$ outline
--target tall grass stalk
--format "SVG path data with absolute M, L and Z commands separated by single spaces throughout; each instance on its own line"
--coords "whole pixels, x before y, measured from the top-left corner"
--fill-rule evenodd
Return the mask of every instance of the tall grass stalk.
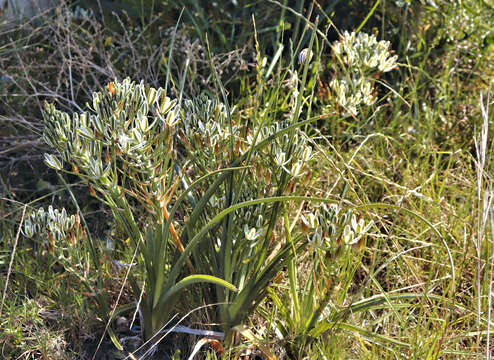
M 5 283 L 5 285 L 0 306 L 0 315 L 1 317 L 4 305 L 4 304 L 6 297 L 9 282 L 10 274 L 11 276 L 12 267 L 14 260 L 17 247 L 19 238 L 21 231 L 23 223 L 27 205 L 24 205 L 22 214 L 17 233 L 14 242 L 8 269 L 6 278 Z
M 491 104 L 489 91 L 485 104 L 484 101 L 484 95 L 481 91 L 480 98 L 480 105 L 482 121 L 480 134 L 474 138 L 475 147 L 477 158 L 476 164 L 477 180 L 477 196 L 479 216 L 477 231 L 477 241 L 474 243 L 477 256 L 477 274 L 476 278 L 477 286 L 477 322 L 479 330 L 481 332 L 482 297 L 487 296 L 486 310 L 487 314 L 486 358 L 490 360 L 492 356 L 490 345 L 490 338 L 492 293 L 494 244 L 494 210 L 492 206 L 494 195 L 492 185 L 492 179 L 486 171 L 486 166 L 489 166 L 487 149 L 488 143 L 489 121 L 489 111 Z M 490 221 L 492 240 L 490 248 L 488 242 L 488 236 L 486 233 L 486 227 Z M 484 275 L 482 277 L 482 267 L 484 271 Z
M 489 213 L 490 215 L 491 237 L 491 245 L 490 268 L 491 268 L 488 286 L 488 290 L 487 294 L 488 298 L 487 311 L 488 312 L 487 319 L 487 328 L 486 351 L 486 360 L 492 360 L 492 353 L 490 344 L 491 340 L 491 326 L 492 304 L 492 288 L 494 281 L 494 271 L 491 270 L 494 269 L 494 209 L 491 208 Z
M 487 104 L 484 104 L 484 96 L 481 91 L 480 98 L 480 104 L 482 121 L 480 134 L 474 138 L 475 148 L 477 157 L 476 162 L 477 184 L 478 219 L 477 230 L 477 238 L 474 242 L 477 258 L 476 285 L 477 297 L 477 323 L 480 331 L 481 325 L 482 303 L 482 298 L 485 290 L 490 287 L 489 281 L 490 277 L 488 272 L 490 267 L 490 262 L 489 247 L 485 245 L 485 229 L 489 220 L 489 216 L 493 198 L 491 182 L 485 171 L 486 169 L 489 116 L 490 96 L 487 97 Z M 483 262 L 485 271 L 484 282 L 482 284 L 482 276 Z

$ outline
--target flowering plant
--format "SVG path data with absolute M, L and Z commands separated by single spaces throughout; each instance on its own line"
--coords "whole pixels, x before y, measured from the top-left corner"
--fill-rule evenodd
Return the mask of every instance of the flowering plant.
M 200 282 L 209 282 L 236 291 L 234 286 L 215 276 L 195 273 L 186 255 L 193 247 L 199 245 L 198 241 L 184 246 L 176 234 L 167 206 L 177 182 L 172 171 L 176 154 L 174 144 L 176 124 L 179 120 L 175 101 L 165 96 L 163 89 L 155 89 L 126 79 L 122 82 L 109 83 L 106 91 L 93 93 L 92 105 L 88 105 L 89 111 L 70 115 L 57 109 L 52 105 L 46 104 L 43 114 L 45 121 L 44 140 L 57 151 L 62 160 L 53 154 L 45 154 L 45 161 L 47 165 L 59 171 L 69 172 L 78 176 L 88 185 L 91 194 L 109 206 L 116 222 L 124 230 L 140 259 L 144 270 L 145 291 L 133 275 L 129 277 L 136 296 L 145 293 L 139 308 L 142 317 L 144 338 L 149 339 L 160 331 L 173 313 L 183 289 Z M 136 218 L 135 206 L 132 201 L 137 201 L 145 211 L 145 222 Z M 183 267 L 187 263 L 192 274 L 184 276 Z M 71 170 L 66 170 L 63 161 L 71 164 Z

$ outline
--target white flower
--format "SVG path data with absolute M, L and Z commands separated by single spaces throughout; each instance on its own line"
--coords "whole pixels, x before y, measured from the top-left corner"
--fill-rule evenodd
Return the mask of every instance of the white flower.
M 392 57 L 385 60 L 381 60 L 378 67 L 381 72 L 388 72 L 396 68 L 396 63 L 397 57 L 396 55 Z
M 301 217 L 302 222 L 310 229 L 315 229 L 319 227 L 319 220 L 318 216 L 313 213 L 310 213 L 307 218 L 303 215 Z
M 290 172 L 290 173 L 293 177 L 297 177 L 301 175 L 300 173 L 302 166 L 302 162 L 298 161 L 292 165 Z
M 286 154 L 282 151 L 278 151 L 275 156 L 275 162 L 279 167 L 283 167 L 287 162 L 286 158 Z
M 342 236 L 342 238 L 343 242 L 347 245 L 353 245 L 357 243 L 359 239 L 360 238 L 355 238 L 355 235 L 350 225 L 348 224 L 347 224 L 344 229 Z
M 308 162 L 312 157 L 312 148 L 310 146 L 306 146 L 303 151 L 302 156 L 302 161 L 304 162 Z
M 309 238 L 309 242 L 313 245 L 318 247 L 322 247 L 323 243 L 324 243 L 324 239 L 322 235 L 322 230 L 319 226 L 319 228 L 317 228 L 312 236 L 312 237 Z
M 244 226 L 244 232 L 246 240 L 249 240 L 247 241 L 251 242 L 250 247 L 254 247 L 257 243 L 259 238 L 262 233 L 262 229 L 250 228 L 249 227 L 246 223 Z

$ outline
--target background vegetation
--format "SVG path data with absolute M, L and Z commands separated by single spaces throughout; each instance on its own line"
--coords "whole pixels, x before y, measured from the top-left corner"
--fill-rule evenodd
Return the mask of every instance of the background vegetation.
M 69 1 L 32 19 L 13 24 L 0 17 L 0 238 L 0 354 L 4 359 L 179 358 L 268 358 L 457 359 L 490 358 L 494 236 L 491 87 L 493 76 L 494 8 L 482 0 L 390 1 L 221 1 Z M 127 76 L 144 90 L 126 114 L 149 101 L 149 87 L 161 88 L 176 108 L 177 123 L 158 123 L 139 134 L 127 132 L 129 144 L 147 143 L 138 158 L 150 160 L 148 171 L 141 171 L 131 153 L 85 124 L 67 133 L 100 145 L 91 158 L 111 167 L 110 182 L 102 181 L 95 164 L 70 156 L 55 124 L 63 115 L 88 111 L 87 102 L 105 122 L 116 108 Z M 389 57 L 397 57 L 389 71 L 349 63 L 335 48 L 346 32 L 374 35 L 389 44 Z M 360 78 L 372 84 L 371 100 L 357 102 L 352 86 L 345 94 L 340 85 L 357 83 Z M 184 333 L 187 329 L 216 331 L 199 335 Z M 101 110 L 93 101 L 93 92 L 100 92 Z M 152 341 L 139 352 L 134 350 L 151 337 Z M 131 123 L 112 127 L 115 134 Z M 174 327 L 182 332 L 160 331 Z

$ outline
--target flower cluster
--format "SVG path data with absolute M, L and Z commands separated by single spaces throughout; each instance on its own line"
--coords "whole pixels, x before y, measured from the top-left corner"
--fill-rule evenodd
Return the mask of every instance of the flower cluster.
M 54 208 L 50 205 L 47 212 L 42 207 L 36 211 L 29 214 L 24 223 L 24 233 L 27 237 L 32 238 L 35 236 L 46 236 L 51 239 L 58 241 L 66 238 L 69 232 L 73 230 L 77 223 L 77 219 L 75 215 L 71 215 L 69 216 L 64 208 L 60 211 Z
M 363 104 L 369 106 L 374 104 L 377 99 L 372 82 L 361 77 L 353 77 L 348 80 L 344 79 L 339 80 L 334 78 L 329 84 L 330 87 L 336 95 L 337 103 L 344 108 L 348 114 L 355 115 L 358 113 L 358 107 Z
M 43 112 L 45 127 L 43 137 L 46 143 L 58 151 L 63 161 L 70 163 L 75 174 L 82 174 L 83 179 L 87 181 L 91 191 L 93 186 L 101 192 L 113 191 L 117 193 L 122 191 L 118 185 L 118 178 L 122 174 L 144 186 L 156 187 L 162 177 L 164 159 L 172 154 L 173 136 L 178 119 L 175 109 L 175 102 L 166 97 L 163 90 L 145 86 L 143 82 L 136 84 L 128 79 L 120 83 L 109 83 L 106 91 L 93 93 L 92 105 L 86 104 L 90 111 L 70 115 L 56 109 L 53 104 L 46 104 Z M 45 161 L 47 165 L 57 170 L 63 169 L 63 163 L 53 154 L 45 154 Z
M 383 72 L 387 72 L 393 70 L 396 66 L 397 56 L 390 56 L 390 41 L 377 41 L 376 35 L 371 35 L 361 32 L 357 34 L 355 32 L 349 33 L 345 31 L 340 41 L 336 42 L 333 46 L 333 53 L 342 65 L 353 71 L 363 72 L 368 73 L 376 71 Z
M 306 179 L 311 176 L 311 169 L 310 162 L 314 156 L 312 148 L 308 143 L 306 138 L 301 131 L 296 130 L 291 138 L 289 132 L 273 138 L 269 145 L 261 149 L 259 156 L 262 165 L 267 171 L 265 175 L 269 179 L 268 184 L 274 183 L 277 186 L 281 185 L 282 176 L 284 172 L 291 182 L 301 179 Z M 268 126 L 263 126 L 259 129 L 257 143 L 268 139 L 286 128 L 287 122 L 279 122 Z M 247 143 L 251 145 L 254 140 L 252 134 L 248 134 Z M 270 168 L 273 172 L 268 173 Z M 292 190 L 289 187 L 288 191 Z
M 375 81 L 382 73 L 391 71 L 396 68 L 397 55 L 391 56 L 390 45 L 390 41 L 377 41 L 375 36 L 360 32 L 357 35 L 355 32 L 349 33 L 345 31 L 341 39 L 332 46 L 334 60 L 333 64 L 335 72 L 335 76 L 329 85 L 336 98 L 336 102 L 345 109 L 344 114 L 354 116 L 358 114 L 359 108 L 363 105 L 369 106 L 374 104 L 377 99 L 374 85 Z
M 233 142 L 237 155 L 245 150 L 240 137 L 240 127 L 235 125 L 230 128 L 228 124 L 228 118 L 225 105 L 215 99 L 210 99 L 206 95 L 202 95 L 193 100 L 185 100 L 179 112 L 180 123 L 177 130 L 180 144 L 185 148 L 183 156 L 186 157 L 204 169 L 216 169 L 221 165 L 225 166 L 233 159 L 228 159 L 230 142 Z
M 336 204 L 332 204 L 329 206 L 323 204 L 313 212 L 301 216 L 301 224 L 303 232 L 307 234 L 310 242 L 317 247 L 326 249 L 336 244 L 338 245 L 342 244 L 348 246 L 359 244 L 364 241 L 367 233 L 373 224 L 373 221 L 367 222 L 361 217 L 357 217 L 357 215 L 350 210 L 344 211 Z

